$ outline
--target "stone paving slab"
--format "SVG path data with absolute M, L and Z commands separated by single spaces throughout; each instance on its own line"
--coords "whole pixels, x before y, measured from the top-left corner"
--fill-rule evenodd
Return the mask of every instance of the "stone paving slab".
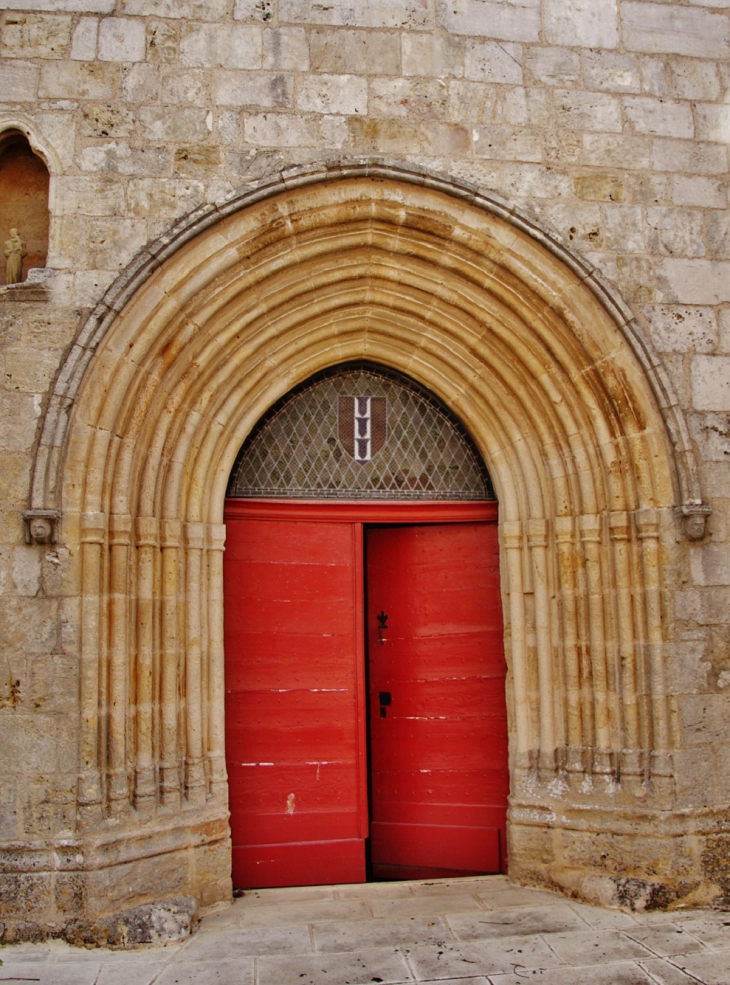
M 598 967 L 594 966 L 553 969 L 549 969 L 535 973 L 525 973 L 521 969 L 515 974 L 488 976 L 491 985 L 525 985 L 526 981 L 538 983 L 542 985 L 656 985 L 652 978 L 636 964 L 632 962 L 617 962 Z
M 647 958 L 653 956 L 648 948 L 622 933 L 615 931 L 599 932 L 594 928 L 588 931 L 579 931 L 566 934 L 554 933 L 549 936 L 549 947 L 567 964 L 577 964 L 584 966 L 638 958 Z
M 408 961 L 417 981 L 438 981 L 449 976 L 456 978 L 486 972 L 490 975 L 514 973 L 516 968 L 531 976 L 535 970 L 564 965 L 561 960 L 541 938 L 503 938 L 495 941 L 458 944 L 451 943 L 441 947 L 420 947 L 406 951 Z
M 659 985 L 697 985 L 698 979 L 688 975 L 683 972 L 674 965 L 670 959 L 650 959 L 637 962 L 642 969 L 649 973 L 652 979 Z M 711 985 L 708 981 L 705 985 Z
M 62 942 L 8 946 L 0 950 L 0 981 L 43 985 L 374 985 L 522 985 L 529 981 L 545 985 L 730 985 L 730 913 L 704 910 L 643 914 L 621 913 L 574 902 L 556 894 L 513 886 L 505 877 L 484 877 L 440 882 L 431 881 L 253 891 L 234 901 L 230 908 L 205 916 L 192 939 L 162 947 L 142 947 L 129 951 L 75 949 Z
M 396 985 L 413 981 L 403 955 L 391 949 L 372 949 L 349 953 L 310 955 L 294 957 L 266 957 L 258 959 L 258 985 L 322 985 L 326 982 L 335 985 L 370 985 L 374 982 Z
M 189 961 L 209 961 L 217 959 L 233 958 L 240 955 L 255 956 L 271 954 L 305 954 L 312 951 L 311 934 L 308 926 L 304 924 L 286 926 L 247 928 L 236 927 L 225 932 L 221 931 L 195 935 L 185 949 L 185 958 Z
M 730 948 L 716 951 L 701 953 L 695 953 L 674 958 L 672 962 L 695 979 L 703 981 L 711 981 L 713 985 L 730 985 Z
M 550 906 L 513 908 L 503 911 L 491 911 L 478 914 L 449 914 L 447 920 L 457 939 L 464 941 L 503 936 L 530 935 L 585 929 L 585 924 L 577 914 L 567 905 L 554 904 Z
M 147 981 L 127 979 L 123 985 L 255 985 L 254 959 L 237 960 L 221 960 L 213 962 L 196 962 L 190 966 L 176 962 L 167 967 L 160 976 Z M 98 985 L 107 985 L 101 981 Z
M 438 916 L 385 919 L 373 919 L 368 921 L 320 923 L 314 926 L 313 933 L 316 952 L 335 952 L 354 951 L 362 948 L 412 946 L 440 941 L 451 940 L 451 935 L 444 921 Z
M 686 954 L 704 950 L 704 945 L 680 926 L 670 923 L 662 926 L 646 927 L 636 926 L 624 929 L 624 933 L 632 939 L 643 945 L 656 955 L 664 957 L 680 954 Z

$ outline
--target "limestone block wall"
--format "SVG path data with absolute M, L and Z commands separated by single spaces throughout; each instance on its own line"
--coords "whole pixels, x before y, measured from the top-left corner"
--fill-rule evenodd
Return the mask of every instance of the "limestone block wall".
M 5 846 L 1 904 L 8 935 L 28 933 L 171 896 L 193 894 L 204 906 L 226 896 L 225 837 L 204 813 L 191 820 L 185 837 L 161 830 L 135 857 L 111 859 L 120 833 L 135 830 L 136 819 L 87 833 L 78 809 L 82 576 L 69 527 L 52 544 L 27 544 L 22 514 L 31 504 L 32 473 L 53 382 L 68 348 L 116 279 L 177 222 L 296 167 L 382 158 L 450 177 L 501 198 L 594 267 L 630 306 L 685 423 L 697 474 L 697 499 L 712 509 L 703 537 L 688 541 L 679 520 L 662 535 L 662 646 L 672 741 L 671 840 L 662 868 L 676 895 L 730 893 L 730 763 L 726 754 L 730 719 L 730 222 L 728 195 L 730 7 L 727 0 L 188 0 L 10 0 L 0 15 L 0 130 L 24 133 L 50 171 L 48 256 L 45 271 L 0 292 L 0 838 Z M 545 794 L 546 812 L 535 836 L 534 853 L 563 852 L 586 870 L 639 881 L 621 891 L 641 898 L 652 864 L 624 872 L 617 830 L 567 843 L 548 832 L 561 807 Z M 104 881 L 102 859 L 125 874 Z M 528 864 L 522 877 L 540 878 Z

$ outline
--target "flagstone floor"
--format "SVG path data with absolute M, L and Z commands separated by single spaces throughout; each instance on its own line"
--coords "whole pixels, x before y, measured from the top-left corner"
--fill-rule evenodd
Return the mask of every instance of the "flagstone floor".
M 34 982 L 43 985 L 351 985 L 431 983 L 445 985 L 677 985 L 730 985 L 730 913 L 710 910 L 677 911 L 672 913 L 630 914 L 587 906 L 544 891 L 514 887 L 502 876 L 471 879 L 251 891 L 235 901 L 232 907 L 204 917 L 192 938 L 177 944 L 126 951 L 76 949 L 60 942 L 5 946 L 1 951 L 0 982 Z

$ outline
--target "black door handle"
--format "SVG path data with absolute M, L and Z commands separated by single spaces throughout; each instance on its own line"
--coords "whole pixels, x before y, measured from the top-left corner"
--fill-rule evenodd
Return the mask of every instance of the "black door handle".
M 391 693 L 386 691 L 379 691 L 380 717 L 385 718 L 387 714 L 387 709 L 391 704 Z

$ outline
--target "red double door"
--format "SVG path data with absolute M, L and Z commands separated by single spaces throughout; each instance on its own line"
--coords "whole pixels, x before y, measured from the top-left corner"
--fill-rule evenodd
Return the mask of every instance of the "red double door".
M 361 882 L 368 878 L 421 878 L 505 871 L 505 820 L 508 790 L 507 737 L 496 515 L 494 504 L 389 507 L 358 504 L 314 507 L 228 501 L 225 567 L 226 735 L 235 888 Z

